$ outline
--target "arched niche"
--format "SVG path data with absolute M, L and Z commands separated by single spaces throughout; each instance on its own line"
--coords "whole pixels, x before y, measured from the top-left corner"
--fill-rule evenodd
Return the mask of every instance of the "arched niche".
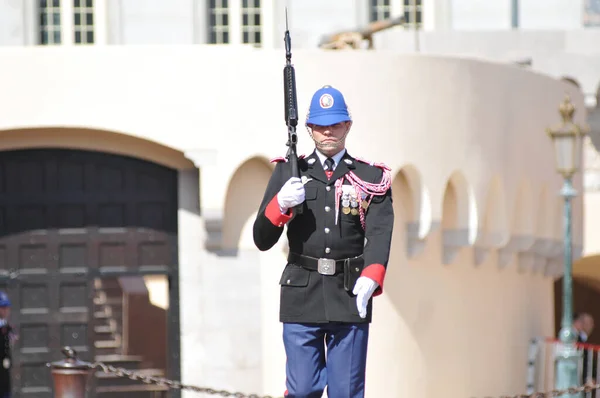
M 522 177 L 519 182 L 513 205 L 512 217 L 510 221 L 512 234 L 511 232 L 509 242 L 499 250 L 499 266 L 503 267 L 509 264 L 516 252 L 519 270 L 523 271 L 529 268 L 532 263 L 532 250 L 535 240 L 535 223 L 536 219 L 534 209 L 534 201 L 531 182 L 528 178 Z
M 552 213 L 552 230 L 553 232 L 552 237 L 549 243 L 550 246 L 548 254 L 548 258 L 556 260 L 559 265 L 557 272 L 558 276 L 562 274 L 564 269 L 564 250 L 565 218 L 565 214 L 564 199 L 561 195 L 555 194 L 551 201 L 552 207 L 551 209 Z M 571 219 L 571 239 L 574 239 L 573 230 L 576 226 L 573 216 Z M 572 211 L 572 217 L 573 215 L 573 209 Z
M 473 192 L 463 173 L 459 171 L 454 171 L 447 180 L 442 201 L 442 216 L 441 223 L 443 248 L 442 255 L 442 260 L 444 264 L 450 264 L 454 259 L 459 249 L 471 245 L 476 237 L 477 225 L 477 208 Z
M 510 234 L 509 225 L 509 219 L 507 209 L 506 194 L 500 176 L 494 176 L 490 182 L 486 198 L 484 210 L 482 214 L 480 232 L 477 238 L 475 263 L 481 265 L 490 249 L 499 249 L 503 247 L 508 243 Z
M 532 271 L 536 273 L 546 273 L 548 268 L 551 264 L 551 258 L 555 255 L 556 249 L 556 237 L 557 198 L 558 192 L 553 190 L 548 183 L 543 183 L 536 198 L 535 217 L 535 234 L 536 238 L 532 250 L 533 254 Z
M 229 182 L 225 199 L 222 233 L 222 242 L 221 249 L 223 253 L 235 254 L 239 249 L 254 248 L 252 236 L 252 225 L 263 197 L 264 191 L 272 173 L 273 168 L 266 159 L 259 157 L 254 157 L 245 161 L 236 169 Z
M 578 88 L 580 90 L 581 90 L 581 86 L 578 80 L 573 77 L 569 76 L 562 76 L 560 80 L 571 84 Z
M 424 247 L 424 238 L 431 223 L 426 220 L 430 219 L 430 205 L 427 191 L 423 185 L 420 174 L 414 166 L 410 165 L 406 165 L 400 169 L 394 178 L 392 184 L 392 193 L 394 201 L 395 224 L 394 229 L 400 233 L 395 235 L 395 240 L 402 239 L 401 244 L 407 253 L 407 257 L 411 257 L 422 251 Z
M 514 203 L 514 207 L 511 224 L 514 235 L 532 237 L 535 233 L 535 223 L 536 219 L 534 209 L 534 201 L 531 181 L 524 177 L 520 181 Z
M 135 157 L 179 170 L 191 170 L 195 168 L 194 163 L 181 151 L 153 141 L 120 132 L 86 128 L 46 127 L 44 128 L 25 128 L 10 130 L 0 130 L 0 151 L 7 150 L 41 148 L 56 148 L 90 150 L 95 151 Z
M 504 188 L 500 176 L 495 176 L 491 181 L 488 192 L 485 209 L 483 216 L 481 242 L 484 247 L 497 248 L 501 247 L 507 243 L 509 235 L 509 228 L 506 197 Z

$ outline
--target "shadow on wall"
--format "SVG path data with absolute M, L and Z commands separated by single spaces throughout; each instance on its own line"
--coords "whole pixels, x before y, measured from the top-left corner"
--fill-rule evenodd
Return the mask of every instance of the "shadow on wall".
M 469 246 L 473 243 L 476 235 L 477 223 L 477 210 L 473 193 L 464 175 L 459 171 L 454 171 L 449 177 L 446 184 L 442 204 L 442 218 L 441 222 L 443 250 L 441 260 L 443 264 L 451 264 L 454 260 L 459 250 Z
M 418 169 L 412 164 L 401 168 L 394 176 L 393 194 L 401 204 L 407 217 L 402 227 L 404 234 L 401 242 L 408 259 L 424 253 L 430 234 L 441 232 L 439 260 L 442 264 L 449 265 L 455 262 L 458 254 L 465 250 L 472 250 L 474 265 L 481 265 L 490 258 L 501 269 L 514 262 L 521 272 L 541 272 L 549 275 L 560 270 L 556 260 L 561 253 L 561 241 L 562 200 L 549 190 L 549 182 L 532 183 L 526 176 L 515 182 L 517 188 L 507 191 L 503 180 L 498 174 L 490 178 L 485 196 L 478 201 L 473 189 L 462 170 L 455 170 L 448 175 L 442 197 L 432 201 Z M 274 167 L 264 157 L 254 156 L 243 162 L 236 170 L 229 182 L 220 232 L 218 254 L 236 256 L 240 249 L 254 250 L 252 227 L 259 204 Z M 285 251 L 286 237 L 284 233 L 278 244 Z M 577 201 L 574 211 L 581 205 Z M 432 220 L 433 213 L 439 216 Z
M 272 173 L 273 168 L 267 160 L 261 157 L 253 157 L 241 164 L 234 173 L 229 183 L 225 201 L 222 236 L 222 255 L 236 255 L 239 249 L 243 248 L 254 249 L 254 245 L 252 237 L 252 226 L 258 208 L 262 200 L 265 189 Z
M 418 333 L 426 326 L 429 313 L 427 299 L 421 299 L 415 288 L 419 282 L 410 276 L 412 266 L 407 259 L 410 247 L 421 243 L 418 239 L 418 232 L 421 219 L 421 203 L 422 189 L 420 176 L 412 166 L 406 166 L 397 173 L 393 180 L 392 187 L 394 214 L 394 227 L 390 257 L 388 265 L 383 295 L 375 300 L 373 310 L 373 323 L 371 331 L 370 357 L 385 361 L 386 373 L 367 369 L 367 396 L 380 396 L 384 390 L 390 397 L 403 396 L 429 396 L 421 387 L 426 384 L 426 362 L 421 345 L 424 337 Z M 372 361 L 367 368 L 378 368 Z M 421 272 L 430 272 L 427 268 Z

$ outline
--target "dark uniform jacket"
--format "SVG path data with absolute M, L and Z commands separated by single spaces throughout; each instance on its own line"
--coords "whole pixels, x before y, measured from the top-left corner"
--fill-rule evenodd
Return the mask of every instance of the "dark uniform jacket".
M 356 280 L 362 275 L 373 279 L 380 284 L 373 296 L 381 295 L 390 249 L 394 217 L 389 179 L 389 169 L 382 165 L 373 165 L 354 158 L 346 151 L 329 179 L 326 174 L 316 152 L 298 161 L 301 177 L 305 182 L 305 200 L 302 214 L 296 214 L 294 209 L 282 215 L 276 197 L 280 189 L 291 176 L 290 164 L 282 159 L 278 161 L 268 184 L 253 227 L 254 242 L 261 251 L 269 250 L 279 240 L 286 224 L 289 247 L 288 261 L 280 277 L 280 321 L 310 323 L 341 322 L 358 323 L 371 322 L 372 299 L 368 303 L 366 319 L 359 316 L 355 296 L 352 292 Z M 342 205 L 342 196 L 337 198 L 338 204 L 336 208 L 336 192 L 343 189 L 336 189 L 335 182 L 342 177 L 356 177 L 369 184 L 380 184 L 385 171 L 388 183 L 380 194 L 356 196 L 359 204 L 365 205 L 364 216 L 364 231 L 359 214 L 345 213 L 349 210 Z M 320 258 L 335 259 L 335 274 L 317 272 Z M 351 186 L 348 179 L 344 178 L 343 183 L 347 189 Z M 330 263 L 329 271 L 334 271 Z
M 0 328 L 0 345 L 1 343 L 0 352 L 0 397 L 3 397 L 11 391 L 10 372 L 12 367 L 11 338 L 13 331 L 12 326 L 8 323 L 4 323 Z

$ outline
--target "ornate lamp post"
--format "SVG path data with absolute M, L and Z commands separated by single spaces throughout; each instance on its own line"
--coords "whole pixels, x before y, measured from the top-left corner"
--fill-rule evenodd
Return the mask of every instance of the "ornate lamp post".
M 564 260 L 563 293 L 563 312 L 559 337 L 560 343 L 557 349 L 555 383 L 556 389 L 563 389 L 578 386 L 582 383 L 578 377 L 578 354 L 575 344 L 577 337 L 572 325 L 573 319 L 572 266 L 572 210 L 571 201 L 577 194 L 573 186 L 572 179 L 579 168 L 581 156 L 583 138 L 586 134 L 583 129 L 573 122 L 573 116 L 575 109 L 568 95 L 558 108 L 562 118 L 562 123 L 554 128 L 548 128 L 547 132 L 552 140 L 554 145 L 557 172 L 563 176 L 564 181 L 561 193 L 564 199 Z M 579 398 L 582 394 L 573 394 L 565 397 Z

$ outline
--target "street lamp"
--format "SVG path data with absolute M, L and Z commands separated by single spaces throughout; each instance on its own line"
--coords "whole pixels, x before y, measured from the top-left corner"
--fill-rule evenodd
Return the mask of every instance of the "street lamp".
M 573 325 L 572 263 L 572 210 L 571 201 L 578 194 L 573 186 L 572 179 L 579 168 L 581 159 L 582 143 L 586 132 L 572 121 L 575 108 L 567 95 L 559 108 L 562 119 L 562 123 L 554 128 L 548 128 L 547 132 L 554 144 L 557 172 L 563 176 L 563 186 L 560 192 L 564 199 L 564 260 L 563 293 L 563 312 L 559 337 L 560 342 L 556 353 L 557 357 L 556 364 L 555 387 L 559 389 L 565 389 L 581 385 L 578 376 L 578 352 L 575 345 L 577 338 Z M 566 395 L 571 398 L 579 398 L 581 394 Z

